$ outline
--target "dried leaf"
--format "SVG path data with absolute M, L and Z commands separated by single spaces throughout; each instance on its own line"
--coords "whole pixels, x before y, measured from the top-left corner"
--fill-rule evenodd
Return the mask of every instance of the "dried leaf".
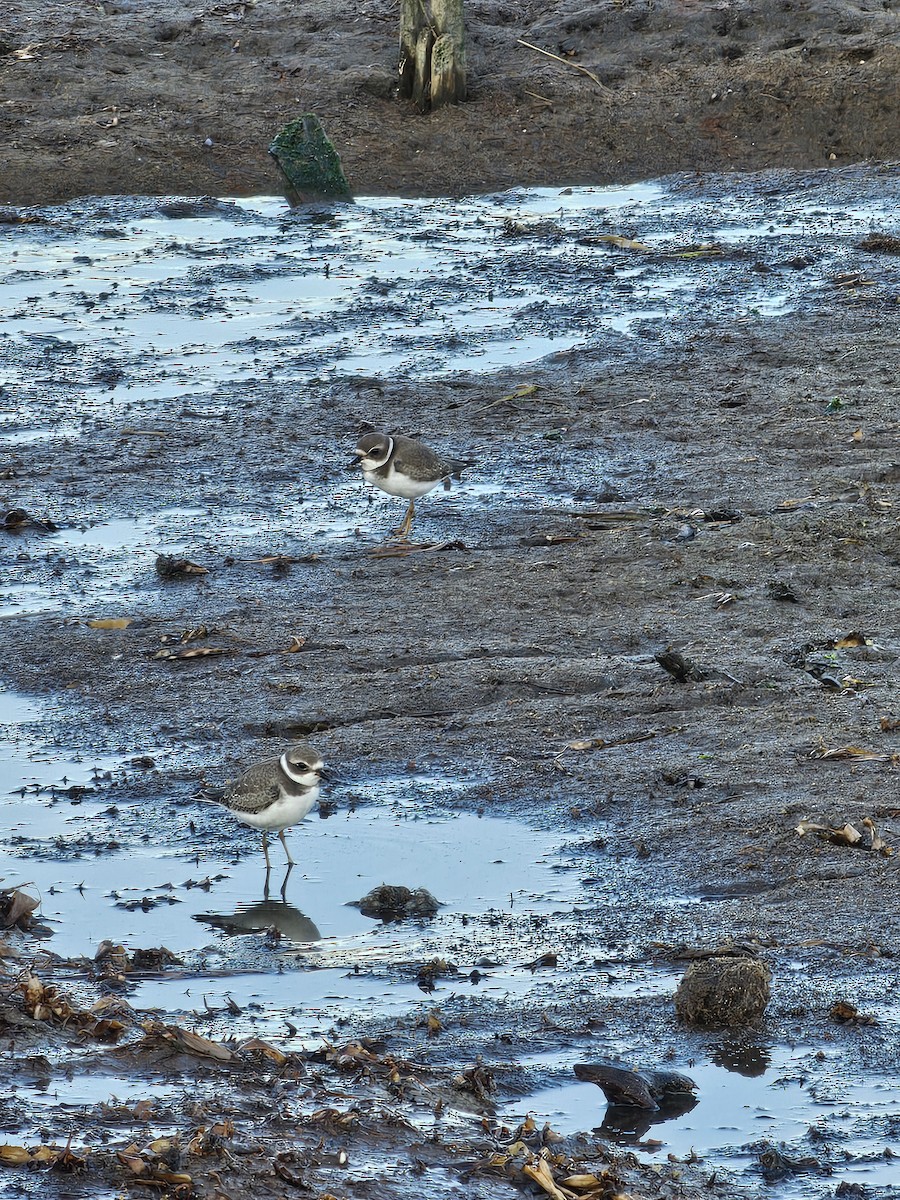
M 257 1051 L 270 1059 L 279 1066 L 284 1065 L 288 1060 L 288 1056 L 264 1040 L 253 1037 L 241 1043 L 238 1048 L 239 1053 L 250 1051 Z
M 814 503 L 818 498 L 813 495 L 803 497 L 787 499 L 779 503 L 776 507 L 776 511 L 789 511 Z
M 29 919 L 31 915 L 39 906 L 40 901 L 20 889 L 3 889 L 0 894 L 0 918 L 7 929 L 19 925 L 26 930 L 29 925 Z
M 222 1061 L 230 1061 L 233 1057 L 232 1051 L 222 1044 L 206 1038 L 191 1031 L 168 1025 L 167 1029 L 170 1036 L 185 1050 L 192 1053 Z
M 810 821 L 803 821 L 794 829 L 799 836 L 804 836 L 808 833 L 817 833 L 836 844 L 852 846 L 858 843 L 862 836 L 856 828 L 847 822 L 844 827 L 837 828 Z
M 864 817 L 859 822 L 858 827 L 848 822 L 842 827 L 833 827 L 805 820 L 795 827 L 795 832 L 800 836 L 804 836 L 808 833 L 814 833 L 836 845 L 856 847 L 862 850 L 880 853 L 886 856 L 892 856 L 894 852 L 879 834 L 873 820 L 869 817 Z
M 833 643 L 833 648 L 838 649 L 853 648 L 872 644 L 870 640 L 860 632 L 854 631 L 837 639 Z
M 125 1166 L 135 1175 L 141 1175 L 147 1172 L 148 1168 L 148 1164 L 142 1159 L 136 1151 L 136 1147 L 129 1147 L 126 1151 L 118 1152 L 117 1157 L 120 1162 Z
M 13 1166 L 23 1164 L 31 1160 L 31 1153 L 29 1149 L 23 1146 L 6 1144 L 0 1146 L 0 1163 Z
M 87 624 L 89 628 L 105 630 L 123 630 L 133 623 L 134 618 L 126 617 L 121 618 L 101 618 L 88 620 Z
M 208 573 L 208 569 L 187 559 L 168 555 L 157 555 L 155 566 L 157 572 L 161 578 L 169 579 L 187 576 L 204 575 Z
M 553 1200 L 569 1200 L 556 1184 L 549 1166 L 544 1159 L 539 1158 L 530 1163 L 524 1164 L 521 1169 L 523 1174 L 535 1181 Z
M 851 745 L 846 745 L 829 749 L 821 748 L 810 753 L 809 758 L 819 760 L 844 760 L 867 761 L 878 761 L 885 762 L 892 761 L 896 756 L 889 754 L 879 753 L 862 747 Z
M 666 257 L 671 258 L 689 259 L 719 256 L 725 253 L 722 246 L 717 244 L 698 244 L 700 245 L 691 246 L 679 251 L 673 251 L 667 252 Z
M 165 647 L 153 654 L 153 660 L 172 661 L 194 659 L 204 657 L 209 657 L 226 654 L 232 652 L 226 647 L 203 647 L 187 645 L 174 647 Z
M 652 247 L 644 243 L 618 235 L 610 234 L 600 234 L 584 240 L 592 243 L 600 242 L 612 245 L 618 248 L 635 250 L 647 252 L 652 250 Z

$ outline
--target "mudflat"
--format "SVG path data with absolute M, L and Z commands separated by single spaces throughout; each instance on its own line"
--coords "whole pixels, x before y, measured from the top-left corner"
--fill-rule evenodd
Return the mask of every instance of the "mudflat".
M 900 267 L 890 200 L 898 180 L 893 158 L 894 120 L 879 112 L 896 81 L 896 12 L 847 6 L 480 6 L 471 15 L 471 103 L 426 118 L 393 99 L 394 8 L 375 4 L 356 14 L 262 4 L 150 10 L 145 5 L 12 5 L 4 18 L 6 107 L 15 122 L 3 184 L 8 241 L 17 252 L 0 284 L 19 329 L 5 327 L 0 509 L 26 513 L 0 530 L 4 576 L 0 679 L 39 710 L 8 723 L 5 744 L 24 761 L 56 743 L 116 765 L 75 793 L 68 778 L 7 798 L 4 885 L 22 891 L 37 877 L 57 933 L 38 943 L 19 900 L 4 960 L 2 1021 L 18 1108 L 6 1117 L 8 1178 L 59 1196 L 151 1185 L 184 1196 L 516 1196 L 770 1196 L 782 1179 L 812 1198 L 861 1185 L 888 1195 L 895 1148 L 897 795 L 897 325 Z M 446 909 L 357 939 L 317 938 L 318 867 L 303 864 L 304 826 L 290 835 L 298 869 L 262 900 L 256 835 L 216 820 L 194 794 L 297 738 L 313 742 L 334 769 L 325 834 L 346 836 L 327 881 L 340 906 L 360 898 L 359 879 L 433 890 Z M 93 193 L 250 195 L 278 190 L 264 146 L 297 107 L 319 111 L 360 194 L 458 194 L 521 185 L 552 187 L 467 213 L 467 202 L 299 213 L 208 200 L 68 199 Z M 411 548 L 388 540 L 404 505 L 369 493 L 343 463 L 365 427 L 402 431 L 472 465 L 454 488 L 419 501 Z M 682 1126 L 611 1120 L 603 1101 L 565 1116 L 576 1061 L 672 1068 L 697 1079 L 696 1155 Z M 750 1026 L 700 1030 L 679 1022 L 672 997 L 685 965 L 714 951 L 763 959 L 773 976 L 766 1014 Z M 175 914 L 218 899 L 253 870 L 253 895 L 191 943 Z M 715 1071 L 730 1074 L 739 1112 L 764 1096 L 765 1121 L 728 1120 L 715 1099 Z M 145 944 L 114 949 L 122 903 L 146 909 Z M 459 813 L 462 888 L 430 824 Z M 94 920 L 83 955 L 61 950 L 79 916 L 81 868 Z M 596 189 L 677 171 L 626 202 Z M 505 857 L 519 884 L 499 901 L 487 880 Z M 389 268 L 411 246 L 447 269 Z M 519 37 L 590 70 L 603 84 L 518 44 Z M 205 569 L 161 576 L 156 551 Z M 512 366 L 496 349 L 507 304 Z M 396 861 L 419 820 L 421 855 Z M 300 300 L 330 288 L 333 302 L 311 312 Z M 361 978 L 379 998 L 353 1002 Z M 398 831 L 379 841 L 385 810 Z

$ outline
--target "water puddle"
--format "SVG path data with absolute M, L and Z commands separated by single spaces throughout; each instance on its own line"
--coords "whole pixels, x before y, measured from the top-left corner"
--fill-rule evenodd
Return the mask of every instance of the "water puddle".
M 605 1139 L 635 1148 L 654 1159 L 697 1156 L 712 1165 L 765 1175 L 759 1158 L 772 1146 L 795 1165 L 791 1169 L 774 1156 L 766 1163 L 769 1184 L 777 1185 L 777 1195 L 809 1198 L 833 1196 L 836 1182 L 879 1187 L 897 1183 L 900 1143 L 894 1082 L 885 1079 L 863 1086 L 849 1084 L 841 1070 L 841 1052 L 826 1053 L 806 1047 L 762 1046 L 721 1046 L 706 1060 L 687 1064 L 673 1063 L 670 1068 L 690 1076 L 698 1085 L 696 1102 L 674 1103 L 657 1112 L 608 1104 L 597 1085 L 573 1080 L 537 1091 L 500 1112 L 505 1123 L 513 1127 L 530 1114 L 539 1125 L 546 1121 L 563 1134 L 592 1130 Z M 562 1065 L 560 1053 L 528 1060 L 538 1068 L 549 1065 L 565 1074 L 575 1061 L 591 1061 L 591 1054 L 583 1052 Z
M 448 995 L 454 988 L 496 995 L 524 994 L 535 982 L 527 969 L 482 970 L 470 981 L 477 957 L 469 926 L 497 912 L 528 922 L 537 915 L 570 912 L 579 886 L 574 872 L 560 870 L 555 842 L 513 821 L 461 812 L 454 816 L 434 815 L 435 803 L 456 800 L 468 782 L 414 775 L 372 781 L 378 804 L 359 807 L 351 793 L 329 789 L 339 811 L 325 820 L 312 815 L 288 836 L 298 865 L 288 871 L 277 842 L 272 845 L 272 873 L 266 874 L 259 834 L 240 825 L 216 804 L 168 804 L 162 799 L 155 810 L 129 799 L 129 781 L 136 771 L 127 755 L 86 758 L 42 744 L 27 732 L 45 713 L 36 700 L 0 692 L 0 841 L 5 857 L 5 886 L 25 886 L 39 897 L 45 947 L 68 960 L 93 959 L 104 939 L 133 950 L 164 947 L 182 961 L 152 978 L 136 976 L 131 1003 L 169 1013 L 221 1010 L 231 996 L 247 1016 L 242 1022 L 229 1021 L 217 1031 L 232 1036 L 241 1029 L 316 1038 L 350 1012 L 392 1012 L 430 1003 L 413 970 L 397 964 L 444 954 L 459 961 L 459 969 L 433 981 L 431 990 Z M 385 923 L 364 915 L 352 903 L 385 882 L 429 889 L 442 906 L 433 920 Z M 152 751 L 155 762 L 165 762 L 165 752 Z
M 14 404 L 0 413 L 0 440 L 20 443 L 50 435 L 73 436 L 78 426 L 53 429 L 63 414 L 47 396 L 79 415 L 103 413 L 140 401 L 205 392 L 265 377 L 277 383 L 336 373 L 424 378 L 465 370 L 490 371 L 533 361 L 611 335 L 676 337 L 720 312 L 722 303 L 747 316 L 788 312 L 854 257 L 854 239 L 893 217 L 874 180 L 829 177 L 781 187 L 712 191 L 681 179 L 617 188 L 539 189 L 457 200 L 369 198 L 333 210 L 293 212 L 277 197 L 218 203 L 213 212 L 167 217 L 165 203 L 146 199 L 87 199 L 43 211 L 45 221 L 8 226 L 0 284 L 0 382 L 14 387 Z M 65 367 L 67 390 L 56 397 L 46 369 Z M 694 249 L 718 245 L 720 254 Z M 828 202 L 816 195 L 828 184 Z

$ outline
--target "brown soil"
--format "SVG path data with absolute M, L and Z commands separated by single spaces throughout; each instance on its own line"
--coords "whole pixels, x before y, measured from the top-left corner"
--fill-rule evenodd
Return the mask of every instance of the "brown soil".
M 266 147 L 279 127 L 305 110 L 318 113 L 341 153 L 353 189 L 362 194 L 456 194 L 524 184 L 602 183 L 652 177 L 676 170 L 756 169 L 773 166 L 816 167 L 899 156 L 900 18 L 895 4 L 827 0 L 714 3 L 687 2 L 521 3 L 499 0 L 467 5 L 469 102 L 425 117 L 396 99 L 398 5 L 379 0 L 363 4 L 228 0 L 220 4 L 176 0 L 163 6 L 136 0 L 64 0 L 41 5 L 11 0 L 0 18 L 0 111 L 4 115 L 0 202 L 34 204 L 86 194 L 260 194 L 280 190 Z M 521 39 L 566 59 L 567 66 L 520 44 Z M 574 67 L 584 67 L 601 79 L 601 87 Z

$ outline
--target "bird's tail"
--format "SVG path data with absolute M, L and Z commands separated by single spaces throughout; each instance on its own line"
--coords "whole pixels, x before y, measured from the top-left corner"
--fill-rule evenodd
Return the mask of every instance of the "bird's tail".
M 461 480 L 461 472 L 467 468 L 476 465 L 477 460 L 448 460 L 447 465 L 449 469 L 448 475 L 458 480 Z

